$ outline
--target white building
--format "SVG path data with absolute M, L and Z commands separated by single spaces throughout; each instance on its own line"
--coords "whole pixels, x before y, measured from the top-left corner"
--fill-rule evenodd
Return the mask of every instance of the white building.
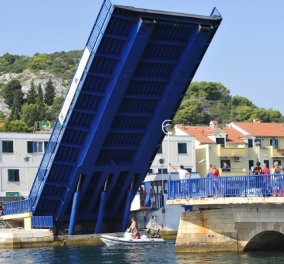
M 50 134 L 24 133 L 0 133 L 0 138 L 1 142 L 0 147 L 0 196 L 26 196 L 28 195 L 32 185 L 44 152 L 47 144 L 49 140 Z
M 168 173 L 169 168 L 168 167 L 169 162 L 176 167 L 178 167 L 181 165 L 190 172 L 196 172 L 195 144 L 195 140 L 194 137 L 187 135 L 166 135 L 153 161 L 151 166 L 150 173 L 157 173 L 159 174 L 164 173 Z M 172 172 L 174 171 L 169 171 Z
M 0 147 L 0 196 L 27 196 L 31 188 L 47 144 L 49 140 L 50 134 L 46 133 L 0 133 L 0 138 L 1 142 Z M 190 136 L 175 136 L 173 135 L 165 137 L 157 154 L 154 159 L 149 172 L 157 174 L 168 174 L 168 163 L 170 163 L 177 167 L 183 165 L 187 170 L 196 172 L 194 138 Z M 163 159 L 163 164 L 161 164 L 161 159 Z

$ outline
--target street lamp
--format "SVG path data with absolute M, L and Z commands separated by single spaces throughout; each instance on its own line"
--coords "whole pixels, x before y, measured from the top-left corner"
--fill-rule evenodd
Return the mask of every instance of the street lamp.
M 165 160 L 162 156 L 159 160 L 160 166 L 161 164 L 161 169 L 162 183 L 162 192 L 164 195 L 164 175 L 163 177 L 164 164 Z
M 26 182 L 25 182 L 27 191 L 26 195 L 28 199 L 29 191 L 29 186 L 28 171 L 28 165 L 31 157 L 27 155 L 25 157 L 24 155 L 24 160 L 26 167 Z
M 170 153 L 169 140 L 170 132 L 172 128 L 172 120 L 166 119 L 168 120 L 164 120 L 162 124 L 162 130 L 165 135 L 167 135 L 167 143 L 168 159 L 168 174 L 171 174 L 169 173 L 170 169 L 169 167 L 170 159 Z

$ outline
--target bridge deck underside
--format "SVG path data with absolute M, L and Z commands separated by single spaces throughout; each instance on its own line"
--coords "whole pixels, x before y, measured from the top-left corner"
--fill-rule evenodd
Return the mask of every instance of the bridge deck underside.
M 52 215 L 56 221 L 67 221 L 70 216 L 73 196 L 81 174 L 81 185 L 78 203 L 77 221 L 97 221 L 101 192 L 107 191 L 104 220 L 121 220 L 131 182 L 135 193 L 145 176 L 164 136 L 161 129 L 162 121 L 173 117 L 221 21 L 221 17 L 204 17 L 156 12 L 112 5 L 107 14 L 99 14 L 105 23 L 98 42 L 94 43 L 92 36 L 95 30 L 95 25 L 86 47 L 91 52 L 67 116 L 61 128 L 57 122 L 49 143 L 50 160 L 46 166 L 44 157 L 35 182 L 31 194 L 35 215 Z M 57 142 L 52 142 L 57 132 Z

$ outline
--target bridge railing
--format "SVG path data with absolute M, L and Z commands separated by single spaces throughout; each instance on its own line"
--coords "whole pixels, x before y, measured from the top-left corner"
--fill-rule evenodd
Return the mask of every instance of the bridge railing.
M 31 199 L 27 199 L 23 200 L 15 201 L 12 202 L 4 203 L 4 212 L 3 212 L 5 215 L 16 214 L 30 212 L 32 211 L 32 204 Z
M 270 174 L 268 175 L 255 175 L 239 176 L 217 177 L 207 177 L 195 179 L 175 180 L 168 180 L 168 199 L 184 199 L 193 198 L 212 197 L 216 196 L 223 197 L 233 197 L 266 196 L 284 196 L 284 174 L 274 175 Z

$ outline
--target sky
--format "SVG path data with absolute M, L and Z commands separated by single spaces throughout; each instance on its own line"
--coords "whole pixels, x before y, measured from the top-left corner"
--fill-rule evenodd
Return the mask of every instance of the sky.
M 240 0 L 236 1 L 220 0 L 112 0 L 112 4 L 126 5 L 135 7 L 202 15 L 209 15 L 215 6 L 221 14 L 223 20 L 208 49 L 192 81 L 213 81 L 219 82 L 229 89 L 232 96 L 238 95 L 246 97 L 254 103 L 257 107 L 278 110 L 284 116 L 284 98 L 283 94 L 284 84 L 284 0 Z M 74 50 L 83 50 L 103 0 L 50 0 L 46 1 L 30 0 L 11 0 L 7 1 L 1 0 L 0 5 L 1 10 L 0 21 L 0 56 L 6 53 L 31 56 L 36 53 L 49 53 Z

